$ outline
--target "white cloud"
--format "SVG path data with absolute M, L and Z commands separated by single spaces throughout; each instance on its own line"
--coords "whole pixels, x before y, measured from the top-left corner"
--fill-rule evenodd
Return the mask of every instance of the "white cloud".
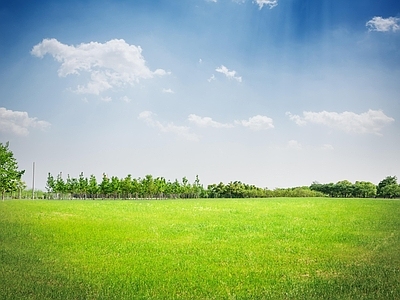
M 195 123 L 197 126 L 202 127 L 224 128 L 231 128 L 235 126 L 232 124 L 220 123 L 216 121 L 212 120 L 212 118 L 208 117 L 201 117 L 194 114 L 190 114 L 187 119 L 191 122 Z
M 289 112 L 287 114 L 291 120 L 293 120 L 298 125 L 304 125 L 308 123 L 319 124 L 334 128 L 350 133 L 371 133 L 378 134 L 384 126 L 394 121 L 394 119 L 385 115 L 381 110 L 368 110 L 367 112 L 359 114 L 352 112 L 347 112 L 340 113 L 323 111 L 321 112 L 313 112 L 307 111 L 303 112 L 303 116 L 293 115 Z
M 208 82 L 210 82 L 216 79 L 214 74 L 212 74 L 212 75 L 208 80 Z
M 306 123 L 307 122 L 302 119 L 301 118 L 301 117 L 297 115 L 293 115 L 289 112 L 286 112 L 286 115 L 289 116 L 290 120 L 294 121 L 297 125 L 302 126 L 300 125 L 305 125 Z
M 366 23 L 366 25 L 369 29 L 369 31 L 374 31 L 383 32 L 392 31 L 394 32 L 400 30 L 400 18 L 393 17 L 385 18 L 387 19 L 380 17 L 374 17 Z
M 234 79 L 238 81 L 238 82 L 242 82 L 242 77 L 238 76 L 234 76 L 236 75 L 236 71 L 233 70 L 231 71 L 223 65 L 221 65 L 221 67 L 215 69 L 215 71 L 216 71 L 223 74 L 228 78 L 230 79 Z
M 111 102 L 112 100 L 112 98 L 108 96 L 106 97 L 102 97 L 101 100 L 105 102 Z
M 93 94 L 98 95 L 102 92 L 112 88 L 127 85 L 133 85 L 141 79 L 149 79 L 156 75 L 161 76 L 168 74 L 165 70 L 159 69 L 152 71 L 146 66 L 146 62 L 144 58 L 141 54 L 142 50 L 140 46 L 130 45 L 122 39 L 114 39 L 104 43 L 93 42 L 80 44 L 76 46 L 63 44 L 55 39 L 45 39 L 41 42 L 33 47 L 31 54 L 41 58 L 48 54 L 52 55 L 57 62 L 62 63 L 57 73 L 61 78 L 73 74 L 79 75 L 82 71 L 90 74 L 90 81 L 84 86 L 78 86 L 75 92 L 85 94 Z
M 125 96 L 121 98 L 122 101 L 126 103 L 130 103 L 131 101 L 131 99 L 129 97 Z
M 324 144 L 321 148 L 323 150 L 330 150 L 328 151 L 334 150 L 334 147 L 332 145 L 328 144 Z
M 273 121 L 271 118 L 264 116 L 259 115 L 252 117 L 247 120 L 235 121 L 236 124 L 239 124 L 252 130 L 265 130 L 274 128 Z
M 255 0 L 254 2 L 258 4 L 259 6 L 260 11 L 262 9 L 264 5 L 269 6 L 270 10 L 271 9 L 275 7 L 278 5 L 278 0 Z
M 301 150 L 302 148 L 301 142 L 300 144 L 298 141 L 294 140 L 290 140 L 288 143 L 288 148 L 297 150 Z
M 168 93 L 172 94 L 175 92 L 173 90 L 169 88 L 167 89 L 163 88 L 162 92 L 164 93 Z
M 25 136 L 29 134 L 29 128 L 37 128 L 43 130 L 49 128 L 51 124 L 45 121 L 41 121 L 34 118 L 29 117 L 27 112 L 16 111 L 8 110 L 4 107 L 0 107 L 0 131 L 5 132 L 10 132 L 17 135 Z
M 190 128 L 189 127 L 181 126 L 177 126 L 175 125 L 171 122 L 165 125 L 158 121 L 154 119 L 156 115 L 150 111 L 144 111 L 139 114 L 138 120 L 139 119 L 145 122 L 148 126 L 159 129 L 161 132 L 168 133 L 173 133 L 190 141 L 197 141 L 199 140 L 198 136 L 190 132 Z

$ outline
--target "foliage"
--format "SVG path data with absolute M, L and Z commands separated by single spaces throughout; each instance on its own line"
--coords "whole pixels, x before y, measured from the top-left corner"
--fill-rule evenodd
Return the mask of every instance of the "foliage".
M 388 176 L 380 182 L 379 183 L 377 187 L 377 193 L 379 197 L 388 198 L 393 198 L 400 197 L 400 187 L 398 183 L 397 182 L 397 177 L 395 176 Z
M 9 148 L 9 144 L 8 142 L 4 145 L 0 142 L 0 191 L 2 195 L 2 199 L 4 200 L 5 193 L 20 190 L 23 185 L 21 181 L 21 177 L 25 171 L 18 171 L 18 166 L 17 161 L 14 157 L 13 152 Z
M 192 183 L 184 176 L 180 182 L 176 179 L 173 181 L 167 180 L 163 177 L 154 177 L 149 174 L 142 178 L 133 178 L 130 174 L 123 178 L 119 178 L 115 176 L 110 177 L 104 172 L 101 183 L 98 183 L 94 175 L 90 175 L 90 179 L 86 178 L 82 171 L 78 179 L 72 178 L 68 175 L 65 183 L 62 177 L 62 173 L 58 173 L 56 181 L 49 172 L 46 187 L 48 193 L 48 197 L 57 199 L 72 198 L 77 198 L 81 199 L 90 198 L 94 199 L 99 198 L 106 199 L 110 198 L 117 199 L 143 199 L 198 198 L 259 198 L 282 197 L 325 197 L 323 196 L 346 198 L 372 198 L 377 196 L 394 198 L 395 197 L 400 197 L 400 188 L 396 181 L 396 177 L 387 177 L 377 186 L 370 182 L 360 181 L 356 181 L 354 184 L 347 180 L 338 181 L 336 184 L 332 183 L 324 184 L 314 182 L 309 186 L 286 188 L 278 188 L 271 190 L 244 183 L 240 181 L 232 181 L 227 184 L 221 182 L 217 184 L 211 184 L 204 188 L 197 175 L 193 183 Z M 381 194 L 376 194 L 378 189 Z
M 376 196 L 376 187 L 372 182 L 357 181 L 353 184 L 347 180 L 343 180 L 335 183 L 322 184 L 317 182 L 313 182 L 310 187 L 311 190 L 320 192 L 327 196 L 334 197 L 348 198 L 352 197 L 359 198 L 372 198 Z

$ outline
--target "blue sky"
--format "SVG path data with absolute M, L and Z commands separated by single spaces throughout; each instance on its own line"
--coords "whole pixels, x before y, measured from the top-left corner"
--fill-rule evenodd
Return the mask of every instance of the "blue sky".
M 376 183 L 388 175 L 400 175 L 400 83 L 400 2 L 392 0 L 374 1 L 234 0 L 137 1 L 0 1 L 0 142 L 9 141 L 21 168 L 26 170 L 25 181 L 31 187 L 32 163 L 36 163 L 36 186 L 44 190 L 47 173 L 62 173 L 77 177 L 81 171 L 86 175 L 94 174 L 99 180 L 103 171 L 110 175 L 142 177 L 149 174 L 173 180 L 187 176 L 193 182 L 197 173 L 204 185 L 235 180 L 270 188 L 309 185 L 314 181 L 327 182 L 366 180 Z

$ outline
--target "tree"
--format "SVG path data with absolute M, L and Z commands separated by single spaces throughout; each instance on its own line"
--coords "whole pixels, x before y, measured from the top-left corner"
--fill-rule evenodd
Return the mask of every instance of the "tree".
M 66 190 L 66 185 L 62 177 L 62 172 L 60 172 L 57 176 L 55 184 L 55 191 L 58 195 L 59 200 L 65 198 L 63 197 Z
M 103 173 L 103 176 L 102 181 L 99 186 L 99 189 L 102 195 L 102 198 L 108 198 L 111 192 L 111 184 L 110 180 L 107 176 L 106 173 Z
M 0 190 L 2 194 L 2 198 L 4 201 L 5 193 L 16 190 L 16 186 L 14 183 L 21 180 L 21 178 L 25 171 L 24 170 L 20 171 L 18 169 L 18 165 L 16 160 L 14 157 L 13 153 L 9 148 L 9 144 L 8 142 L 4 145 L 0 142 Z
M 86 199 L 87 195 L 87 192 L 89 184 L 88 180 L 84 175 L 82 171 L 80 175 L 79 174 L 78 185 L 78 191 L 79 189 L 80 198 Z
M 380 182 L 379 183 L 377 187 L 377 196 L 380 197 L 386 197 L 384 191 L 385 191 L 384 188 L 388 185 L 397 185 L 397 177 L 395 176 L 388 176 Z M 386 193 L 387 191 L 389 189 L 386 189 Z
M 395 198 L 400 197 L 400 185 L 396 184 L 388 184 L 390 185 L 386 185 L 382 190 L 382 196 L 385 198 Z
M 97 183 L 96 177 L 92 174 L 90 177 L 88 184 L 87 190 L 92 199 L 97 198 L 98 190 L 99 192 L 99 187 Z
M 335 184 L 337 195 L 344 198 L 349 197 L 352 195 L 353 188 L 353 184 L 349 181 L 348 180 L 344 180 L 337 182 L 336 185 Z
M 48 193 L 48 198 L 52 198 L 51 195 L 51 194 L 55 192 L 56 188 L 56 182 L 51 174 L 52 173 L 48 173 L 48 175 L 46 185 L 46 189 Z
M 356 181 L 354 185 L 353 192 L 353 197 L 365 198 L 369 198 L 377 196 L 376 195 L 377 188 L 376 187 L 373 183 L 369 182 L 360 181 Z

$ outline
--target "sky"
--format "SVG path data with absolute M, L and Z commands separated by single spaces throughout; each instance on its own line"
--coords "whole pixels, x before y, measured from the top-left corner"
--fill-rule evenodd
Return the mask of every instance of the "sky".
M 186 176 L 192 183 L 198 174 L 202 185 L 236 180 L 272 189 L 280 187 L 308 186 L 313 182 L 328 183 L 342 180 L 378 182 L 387 176 L 400 176 L 400 2 L 396 0 L 319 0 L 191 0 L 169 1 L 124 0 L 118 1 L 92 0 L 0 1 L 0 143 L 9 142 L 20 169 L 25 169 L 24 181 L 32 188 L 33 166 L 35 162 L 35 188 L 44 190 L 48 173 L 76 177 L 82 172 L 88 177 L 93 174 L 100 180 L 103 173 L 122 178 L 130 174 L 136 178 L 149 174 L 173 180 Z

